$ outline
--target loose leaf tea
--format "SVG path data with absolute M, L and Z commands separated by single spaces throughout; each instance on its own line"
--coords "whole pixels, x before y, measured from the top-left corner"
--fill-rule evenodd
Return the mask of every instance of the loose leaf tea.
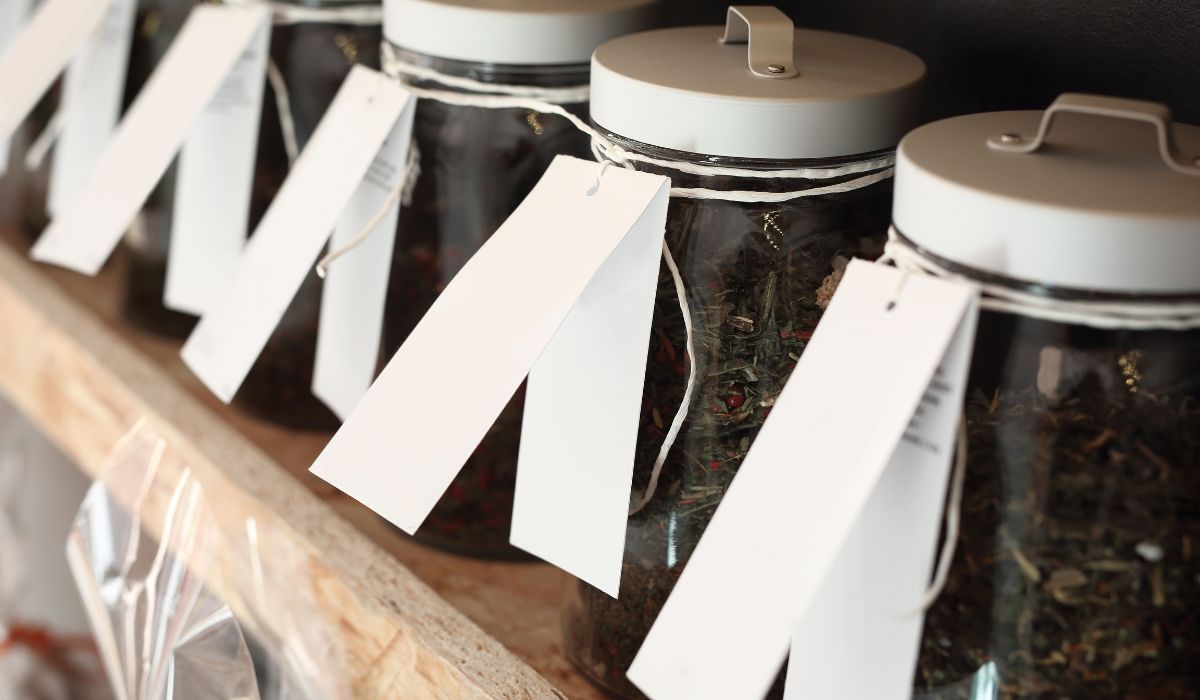
M 382 363 L 390 359 L 453 277 L 526 197 L 558 154 L 587 157 L 589 139 L 563 118 L 522 109 L 492 109 L 451 105 L 422 98 L 416 108 L 413 139 L 420 155 L 420 170 L 411 201 L 401 209 L 385 318 Z M 489 558 L 520 559 L 529 557 L 508 544 L 525 389 L 521 388 L 509 403 L 416 535 L 417 539 L 447 550 Z M 488 82 L 549 87 L 578 85 L 587 82 L 586 66 L 547 73 L 545 68 L 499 68 L 459 62 L 435 60 L 396 50 L 409 61 L 429 64 L 441 71 Z M 446 89 L 439 85 L 420 83 L 423 88 Z M 566 105 L 580 113 L 584 105 Z
M 927 615 L 914 697 L 922 700 L 1108 698 L 1171 700 L 1195 697 L 1200 684 L 1200 466 L 1200 369 L 1197 333 L 1104 332 L 987 314 L 982 319 L 966 415 L 970 448 L 959 538 L 948 585 Z
M 567 610 L 565 621 L 566 648 L 573 661 L 597 683 L 625 698 L 643 698 L 625 674 L 808 342 L 850 257 L 875 258 L 881 254 L 889 201 L 885 183 L 843 194 L 804 198 L 780 205 L 672 198 L 665 238 L 680 268 L 692 314 L 696 357 L 689 357 L 684 323 L 673 280 L 664 266 L 656 302 L 634 476 L 633 501 L 639 503 L 650 484 L 653 465 L 685 392 L 690 360 L 696 363 L 697 385 L 692 405 L 651 497 L 629 520 L 619 601 L 583 583 Z M 701 186 L 716 189 L 756 189 L 762 184 L 727 178 L 705 178 L 702 185 L 670 172 L 676 186 Z M 777 184 L 783 190 L 824 184 L 793 181 Z M 773 694 L 781 697 L 782 676 Z

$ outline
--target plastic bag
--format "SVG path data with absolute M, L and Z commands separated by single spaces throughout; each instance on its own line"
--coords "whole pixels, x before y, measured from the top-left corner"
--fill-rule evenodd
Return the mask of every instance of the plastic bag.
M 318 612 L 304 558 L 283 544 L 268 525 L 247 517 L 234 517 L 237 508 L 214 509 L 199 479 L 163 437 L 141 423 L 116 446 L 102 477 L 89 491 L 68 541 L 68 559 L 91 618 L 101 656 L 117 697 L 122 700 L 258 700 L 329 700 L 351 696 L 339 673 L 340 637 Z M 212 491 L 231 499 L 219 486 Z

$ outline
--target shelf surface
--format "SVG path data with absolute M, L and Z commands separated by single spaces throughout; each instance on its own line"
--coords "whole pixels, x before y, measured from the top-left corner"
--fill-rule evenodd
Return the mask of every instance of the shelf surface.
M 572 579 L 545 564 L 483 562 L 446 554 L 418 545 L 364 507 L 306 471 L 330 436 L 279 428 L 223 404 L 200 385 L 178 358 L 180 343 L 139 331 L 121 316 L 123 262 L 119 253 L 95 279 L 31 262 L 26 255 L 27 242 L 18 234 L 7 230 L 0 237 L 0 388 L 92 477 L 98 476 L 112 447 L 137 419 L 147 419 L 179 455 L 180 466 L 192 469 L 228 519 L 267 519 L 288 546 L 304 553 L 321 579 L 322 605 L 338 619 L 355 697 L 446 698 L 603 698 L 572 666 L 563 655 L 559 625 L 559 605 Z

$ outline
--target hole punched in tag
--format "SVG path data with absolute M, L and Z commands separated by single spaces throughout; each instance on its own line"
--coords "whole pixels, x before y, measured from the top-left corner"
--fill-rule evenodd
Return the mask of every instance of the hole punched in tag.
M 900 276 L 888 302 L 884 310 L 890 312 L 895 309 L 898 303 L 899 297 L 909 277 L 909 272 L 905 270 L 900 270 Z

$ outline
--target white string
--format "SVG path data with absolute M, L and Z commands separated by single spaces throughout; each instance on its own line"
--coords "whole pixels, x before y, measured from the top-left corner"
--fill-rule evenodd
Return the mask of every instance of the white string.
M 688 378 L 681 404 L 670 425 L 653 466 L 650 479 L 645 494 L 630 508 L 629 515 L 633 516 L 644 508 L 651 500 L 657 488 L 661 473 L 669 453 L 677 438 L 692 402 L 696 383 L 696 356 L 694 346 L 694 336 L 689 302 L 681 274 L 665 240 L 662 248 L 663 258 L 672 276 L 685 327 L 689 369 Z
M 1025 291 L 1004 285 L 983 282 L 949 270 L 924 255 L 892 227 L 882 261 L 890 261 L 899 269 L 951 280 L 978 288 L 981 293 L 981 307 L 988 310 L 1072 325 L 1081 325 L 1106 330 L 1119 329 L 1142 330 L 1185 330 L 1200 329 L 1200 303 L 1185 301 L 1120 301 L 1066 300 Z
M 275 98 L 282 136 L 289 165 L 289 169 L 294 165 L 299 156 L 299 148 L 294 117 L 291 106 L 288 87 L 284 75 L 273 59 L 269 59 L 267 66 L 267 77 Z
M 281 2 L 272 2 L 268 0 L 224 0 L 224 5 L 247 7 L 264 5 L 270 8 L 273 24 L 280 25 L 309 24 L 339 24 L 365 26 L 376 26 L 382 24 L 383 10 L 379 4 L 369 4 L 319 8 L 307 7 Z
M 408 155 L 406 165 L 397 182 L 386 198 L 384 203 L 371 219 L 344 245 L 326 254 L 316 265 L 316 274 L 322 279 L 326 278 L 330 264 L 360 246 L 376 229 L 392 208 L 400 201 L 411 203 L 413 187 L 420 173 L 419 154 L 415 143 L 411 143 Z
M 529 98 L 556 105 L 586 103 L 590 97 L 590 84 L 561 87 L 549 87 L 507 84 L 480 81 L 460 76 L 449 75 L 435 69 L 406 61 L 397 56 L 395 48 L 385 40 L 381 47 L 381 65 L 385 74 L 394 79 L 401 80 L 408 87 L 413 79 L 436 83 L 440 85 L 470 92 L 478 96 L 490 95 Z M 488 107 L 486 103 L 472 106 Z
M 933 578 L 917 608 L 901 616 L 910 618 L 928 611 L 940 596 L 946 586 L 956 550 L 961 524 L 961 511 L 964 492 L 968 452 L 968 448 L 965 416 L 960 416 L 952 478 L 944 519 L 945 525 L 945 534 L 942 548 Z

